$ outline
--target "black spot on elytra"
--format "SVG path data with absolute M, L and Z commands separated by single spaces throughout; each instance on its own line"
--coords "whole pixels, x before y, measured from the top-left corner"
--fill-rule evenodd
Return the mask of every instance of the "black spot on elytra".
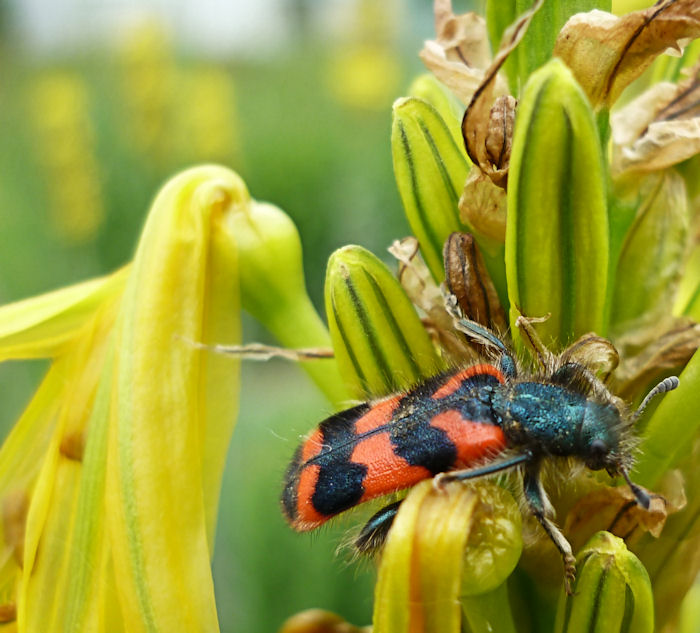
M 476 422 L 495 423 L 491 405 L 491 396 L 494 387 L 500 384 L 497 378 L 489 374 L 479 374 L 464 379 L 458 389 L 444 398 L 436 399 L 429 397 L 450 379 L 451 373 L 428 382 L 405 396 L 402 400 L 397 411 L 397 417 L 403 417 L 401 424 L 391 426 L 390 435 L 395 452 L 410 464 L 424 467 L 430 471 L 433 475 L 451 469 L 456 461 L 457 449 L 445 431 L 432 425 L 431 422 L 436 415 L 451 409 L 458 411 L 462 419 Z
M 414 415 L 404 420 L 402 424 L 392 428 L 390 434 L 395 453 L 412 465 L 425 467 L 433 474 L 445 471 L 454 464 L 457 454 L 457 449 L 443 430 L 429 425 L 432 417 L 428 411 L 416 411 Z
M 335 515 L 355 505 L 364 493 L 363 482 L 367 472 L 367 466 L 350 462 L 350 457 L 356 444 L 356 436 L 355 425 L 357 420 L 369 410 L 370 406 L 363 404 L 335 415 L 320 424 L 323 446 L 322 451 L 308 462 L 320 466 L 317 482 L 311 501 L 315 509 L 320 513 L 327 516 Z
M 348 462 L 334 464 L 332 468 L 321 468 L 315 490 L 312 499 L 313 506 L 320 513 L 327 516 L 335 515 L 356 505 L 364 494 L 363 482 L 367 472 L 367 466 Z

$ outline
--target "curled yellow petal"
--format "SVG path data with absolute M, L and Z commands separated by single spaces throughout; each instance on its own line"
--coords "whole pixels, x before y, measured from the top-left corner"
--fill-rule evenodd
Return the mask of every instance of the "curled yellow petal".
M 127 266 L 116 273 L 3 306 L 0 310 L 0 361 L 10 359 L 51 357 L 59 353 L 93 315 L 97 309 L 106 298 L 123 288 L 128 271 Z
M 224 392 L 216 395 L 227 402 L 212 400 L 212 390 L 227 377 L 233 386 L 238 372 L 235 361 L 213 362 L 219 375 L 211 379 L 212 362 L 201 357 L 208 352 L 189 343 L 215 337 L 222 343 L 236 343 L 239 335 L 237 319 L 220 319 L 222 314 L 237 312 L 237 271 L 235 267 L 235 241 L 229 230 L 228 217 L 245 189 L 241 179 L 226 169 L 210 166 L 185 171 L 166 185 L 155 200 L 137 250 L 115 331 L 115 368 L 109 425 L 106 500 L 113 561 L 124 619 L 131 631 L 216 631 L 218 627 L 209 559 L 212 545 L 211 507 L 217 494 L 222 458 L 235 418 L 237 399 Z M 227 294 L 213 297 L 213 289 Z
M 402 504 L 390 531 L 383 551 L 375 594 L 374 633 L 417 631 L 456 632 L 462 630 L 462 609 L 471 610 L 466 616 L 473 631 L 497 630 L 507 632 L 514 631 L 505 590 L 498 590 L 517 564 L 522 546 L 518 506 L 507 492 L 492 483 L 472 487 L 455 483 L 437 491 L 432 481 L 424 481 L 412 489 Z M 475 613 L 476 606 L 480 599 L 489 603 L 483 613 Z M 490 594 L 464 600 L 465 593 L 472 594 Z

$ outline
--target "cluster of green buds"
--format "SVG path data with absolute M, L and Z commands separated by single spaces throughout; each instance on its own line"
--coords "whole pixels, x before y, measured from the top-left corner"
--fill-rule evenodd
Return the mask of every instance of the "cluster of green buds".
M 553 499 L 559 522 L 578 555 L 578 575 L 572 596 L 563 591 L 560 563 L 550 542 L 531 537 L 539 528 L 521 512 L 508 486 L 492 481 L 473 485 L 449 484 L 439 491 L 427 480 L 406 495 L 379 558 L 373 632 L 672 631 L 687 633 L 699 624 L 686 600 L 700 567 L 700 452 L 699 258 L 697 184 L 699 151 L 697 46 L 678 46 L 700 35 L 700 8 L 690 0 L 664 0 L 651 8 L 619 17 L 591 8 L 611 9 L 589 0 L 539 1 L 520 16 L 520 1 L 487 1 L 488 23 L 474 13 L 455 17 L 447 0 L 435 2 L 437 40 L 427 43 L 421 57 L 437 77 L 421 77 L 393 109 L 392 148 L 397 184 L 415 237 L 396 242 L 390 250 L 399 262 L 398 278 L 377 257 L 358 246 L 344 247 L 330 257 L 326 279 L 327 329 L 308 298 L 302 274 L 300 239 L 292 222 L 279 208 L 253 200 L 238 175 L 212 165 L 189 170 L 172 179 L 156 197 L 131 265 L 109 276 L 0 308 L 0 359 L 51 357 L 51 369 L 0 451 L 0 621 L 15 631 L 217 631 L 218 627 L 210 565 L 223 463 L 237 414 L 238 361 L 212 352 L 217 348 L 243 355 L 285 354 L 298 359 L 334 406 L 401 390 L 450 366 L 472 362 L 477 353 L 452 325 L 455 309 L 502 334 L 521 315 L 547 318 L 537 325 L 539 335 L 554 352 L 590 332 L 611 338 L 620 356 L 601 343 L 595 366 L 605 367 L 611 389 L 632 404 L 661 376 L 679 372 L 681 386 L 641 423 L 635 481 L 660 494 L 648 512 L 636 506 L 628 490 L 586 473 L 563 481 Z M 313 610 L 287 622 L 285 633 L 361 631 L 329 613 Z M 252 313 L 289 350 L 240 345 L 240 308 Z M 646 70 L 663 82 L 610 114 L 623 89 Z M 683 54 L 671 65 L 659 55 L 674 46 Z M 513 342 L 524 364 L 529 350 L 517 337 Z
M 682 598 L 690 591 L 699 569 L 700 524 L 697 517 L 700 383 L 698 234 L 700 218 L 696 192 L 700 82 L 699 45 L 678 46 L 700 35 L 700 13 L 694 2 L 666 2 L 619 17 L 603 12 L 606 2 L 571 1 L 537 3 L 519 16 L 522 2 L 486 2 L 488 23 L 475 14 L 453 15 L 449 2 L 435 2 L 437 40 L 428 42 L 420 55 L 433 74 L 418 78 L 393 109 L 392 150 L 396 180 L 413 235 L 389 249 L 399 261 L 398 280 L 388 275 L 383 263 L 360 247 L 347 247 L 332 255 L 327 272 L 326 303 L 333 346 L 342 375 L 355 394 L 377 396 L 405 388 L 443 368 L 471 362 L 475 351 L 456 335 L 440 283 L 463 314 L 502 334 L 510 326 L 514 346 L 526 364 L 530 354 L 514 323 L 520 314 L 538 318 L 537 333 L 555 353 L 592 332 L 613 342 L 596 346 L 594 362 L 612 390 L 633 406 L 660 378 L 679 372 L 681 386 L 638 424 L 639 449 L 634 478 L 661 495 L 647 512 L 635 507 L 629 492 L 589 473 L 568 478 L 553 496 L 558 518 L 578 554 L 578 577 L 572 596 L 562 590 L 558 606 L 551 593 L 563 582 L 551 543 L 532 537 L 537 528 L 529 518 L 524 525 L 509 488 L 487 483 L 437 492 L 427 483 L 411 489 L 400 509 L 380 558 L 373 624 L 375 632 L 432 631 L 677 631 Z M 655 82 L 623 107 L 610 110 L 626 87 L 648 70 Z M 669 65 L 663 51 L 676 46 L 680 61 Z

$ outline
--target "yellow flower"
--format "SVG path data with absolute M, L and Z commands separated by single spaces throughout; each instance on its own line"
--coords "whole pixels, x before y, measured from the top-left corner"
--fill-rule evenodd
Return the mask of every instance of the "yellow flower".
M 224 459 L 237 414 L 239 362 L 205 349 L 212 344 L 236 345 L 240 338 L 239 270 L 254 251 L 244 244 L 240 265 L 236 232 L 241 216 L 254 217 L 256 206 L 238 175 L 224 168 L 208 166 L 191 169 L 170 180 L 155 199 L 132 263 L 116 274 L 0 308 L 0 358 L 52 357 L 52 367 L 0 452 L 0 494 L 2 513 L 0 584 L 0 619 L 15 621 L 17 631 L 217 631 L 218 625 L 210 565 Z M 290 280 L 286 270 L 279 275 L 283 287 Z M 258 225 L 262 239 L 271 227 Z

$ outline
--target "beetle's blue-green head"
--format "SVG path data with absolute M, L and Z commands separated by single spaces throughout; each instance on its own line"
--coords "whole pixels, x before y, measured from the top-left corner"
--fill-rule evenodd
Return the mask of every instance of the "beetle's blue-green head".
M 612 474 L 618 474 L 622 461 L 627 461 L 626 451 L 621 445 L 621 435 L 623 431 L 622 416 L 617 407 L 611 403 L 600 403 L 590 399 L 586 404 L 583 421 L 580 429 L 581 453 L 587 467 L 593 470 L 605 469 Z
M 679 382 L 677 377 L 673 376 L 663 380 L 648 393 L 637 410 L 629 416 L 624 415 L 617 407 L 612 399 L 608 402 L 588 401 L 581 430 L 581 437 L 586 465 L 593 470 L 606 469 L 611 476 L 622 475 L 641 506 L 648 509 L 650 504 L 649 493 L 631 481 L 628 473 L 631 463 L 630 428 L 641 415 L 648 404 L 653 398 L 676 388 Z

